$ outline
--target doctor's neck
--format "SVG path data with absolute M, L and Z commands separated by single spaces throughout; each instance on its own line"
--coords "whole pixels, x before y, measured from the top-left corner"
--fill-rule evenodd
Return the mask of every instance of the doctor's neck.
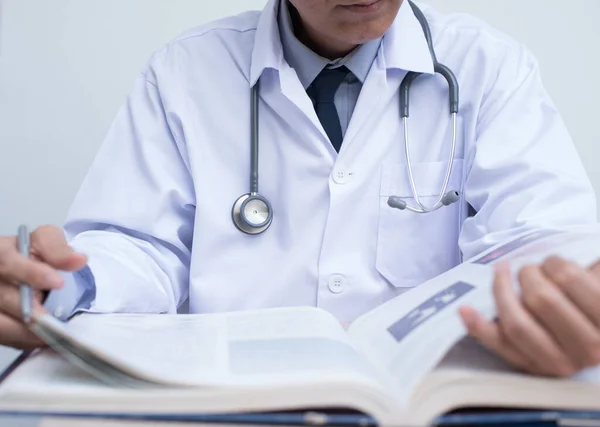
M 343 57 L 360 45 L 383 36 L 392 24 L 404 0 L 281 0 L 289 2 L 296 37 L 308 47 L 321 56 L 328 59 L 337 59 Z

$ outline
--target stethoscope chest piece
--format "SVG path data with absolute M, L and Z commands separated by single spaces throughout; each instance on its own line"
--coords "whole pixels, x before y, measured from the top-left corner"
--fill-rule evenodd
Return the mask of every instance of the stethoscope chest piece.
M 270 203 L 263 197 L 257 194 L 247 193 L 238 198 L 234 204 L 232 210 L 232 218 L 234 223 L 239 230 L 247 234 L 252 235 L 261 234 L 269 228 L 272 222 L 273 214 Z

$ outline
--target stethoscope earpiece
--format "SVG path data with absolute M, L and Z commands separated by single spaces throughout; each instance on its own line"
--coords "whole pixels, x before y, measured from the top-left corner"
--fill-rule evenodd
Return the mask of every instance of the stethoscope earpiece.
M 454 204 L 460 200 L 460 193 L 456 191 L 452 190 L 444 194 L 440 201 L 430 208 L 425 208 L 420 202 L 419 204 L 420 208 L 415 208 L 408 205 L 406 201 L 399 197 L 395 196 L 389 196 L 387 203 L 389 207 L 400 210 L 407 210 L 416 213 L 428 213 L 437 210 L 443 206 L 448 206 Z
M 400 210 L 405 210 L 407 207 L 407 202 L 402 199 L 396 196 L 392 196 L 388 198 L 388 202 L 387 203 L 389 207 L 394 208 Z
M 448 206 L 452 204 L 457 202 L 460 198 L 460 193 L 456 191 L 452 190 L 452 191 L 447 192 L 442 199 L 441 202 L 443 206 Z

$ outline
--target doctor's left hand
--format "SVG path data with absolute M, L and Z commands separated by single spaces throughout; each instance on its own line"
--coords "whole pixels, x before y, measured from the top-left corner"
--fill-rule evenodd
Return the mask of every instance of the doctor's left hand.
M 484 346 L 499 355 L 514 367 L 533 374 L 556 377 L 568 377 L 586 368 L 600 365 L 600 262 L 587 270 L 573 263 L 553 256 L 539 266 L 527 266 L 519 272 L 518 278 L 521 289 L 520 297 L 513 286 L 508 264 L 498 264 L 493 288 L 497 311 L 497 321 L 489 322 L 470 307 L 461 308 L 461 316 L 470 334 Z

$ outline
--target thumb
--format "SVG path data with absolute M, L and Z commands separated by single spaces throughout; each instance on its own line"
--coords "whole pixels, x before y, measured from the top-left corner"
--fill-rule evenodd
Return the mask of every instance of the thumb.
M 76 252 L 67 244 L 62 229 L 52 226 L 44 226 L 35 230 L 31 235 L 31 253 L 41 261 L 56 269 L 66 271 L 77 271 L 83 268 L 87 263 L 87 256 Z

